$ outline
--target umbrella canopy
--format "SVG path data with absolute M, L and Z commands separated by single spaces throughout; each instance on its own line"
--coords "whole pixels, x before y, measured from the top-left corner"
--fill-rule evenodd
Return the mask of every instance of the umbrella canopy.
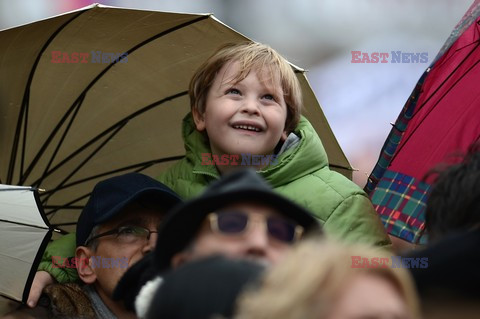
M 210 14 L 185 14 L 114 8 L 96 4 L 73 12 L 0 32 L 0 108 L 0 182 L 21 185 L 32 185 L 47 189 L 40 197 L 52 225 L 70 231 L 96 182 L 112 175 L 138 170 L 153 177 L 184 155 L 181 127 L 182 118 L 189 112 L 188 83 L 195 69 L 221 45 L 228 42 L 240 42 L 248 39 L 219 21 Z M 292 65 L 302 86 L 306 116 L 314 126 L 323 142 L 332 168 L 351 178 L 351 167 L 339 146 L 301 68 Z
M 13 300 L 26 302 L 34 276 L 44 250 L 51 237 L 52 230 L 40 204 L 38 193 L 33 187 L 13 186 L 0 184 L 0 272 L 1 276 L 0 285 L 0 294 Z
M 480 1 L 476 0 L 456 27 L 430 67 L 423 74 L 399 116 L 383 148 L 378 162 L 373 171 L 365 188 L 368 193 L 388 232 L 393 235 L 413 243 L 425 243 L 427 238 L 423 234 L 425 218 L 425 206 L 431 185 L 423 179 L 428 171 L 445 160 L 448 155 L 457 152 L 466 152 L 469 146 L 480 139 L 480 46 Z

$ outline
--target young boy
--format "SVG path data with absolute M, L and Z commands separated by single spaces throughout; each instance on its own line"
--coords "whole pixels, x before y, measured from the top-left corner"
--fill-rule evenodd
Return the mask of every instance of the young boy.
M 383 227 L 366 194 L 357 186 L 342 175 L 329 169 L 327 155 L 317 134 L 311 125 L 301 114 L 302 102 L 300 85 L 291 67 L 283 57 L 266 45 L 250 42 L 223 46 L 200 67 L 192 78 L 189 91 L 192 112 L 185 116 L 182 129 L 186 151 L 186 157 L 159 176 L 159 180 L 186 199 L 196 196 L 211 182 L 219 178 L 221 174 L 239 167 L 251 166 L 273 186 L 275 190 L 313 212 L 323 226 L 325 234 L 350 242 L 359 242 L 381 246 L 391 244 Z M 48 262 L 40 264 L 39 269 L 49 271 Z M 46 256 L 56 254 L 47 248 Z
M 302 106 L 301 90 L 295 74 L 286 60 L 268 46 L 257 43 L 228 44 L 221 48 L 200 67 L 191 80 L 189 92 L 192 112 L 184 118 L 183 133 L 187 155 L 158 178 L 186 199 L 199 194 L 204 187 L 227 171 L 238 167 L 251 166 L 280 193 L 312 211 L 322 224 L 327 234 L 349 242 L 361 242 L 373 245 L 386 245 L 390 243 L 382 225 L 369 200 L 361 189 L 342 175 L 329 169 L 327 156 L 320 140 L 312 126 L 300 113 Z M 274 159 L 269 161 L 256 159 Z

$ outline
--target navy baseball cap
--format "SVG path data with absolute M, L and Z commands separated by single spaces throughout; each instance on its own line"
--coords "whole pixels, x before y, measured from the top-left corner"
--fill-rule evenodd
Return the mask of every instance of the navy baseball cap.
M 153 203 L 167 212 L 177 204 L 182 202 L 181 198 L 171 189 L 155 179 L 139 173 L 128 173 L 123 175 L 113 177 L 99 182 L 94 188 L 87 203 L 82 211 L 77 222 L 76 235 L 76 243 L 78 247 L 84 245 L 93 228 L 97 225 L 101 224 L 111 219 L 121 213 L 126 206 L 131 203 L 140 199 L 148 199 L 148 203 Z

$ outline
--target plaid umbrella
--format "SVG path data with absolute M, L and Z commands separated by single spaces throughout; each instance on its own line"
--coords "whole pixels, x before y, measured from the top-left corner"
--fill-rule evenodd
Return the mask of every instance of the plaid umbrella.
M 382 149 L 379 159 L 370 176 L 365 189 L 369 195 L 389 234 L 413 243 L 425 243 L 428 238 L 424 235 L 425 219 L 425 207 L 431 185 L 423 178 L 430 169 L 445 160 L 448 155 L 454 152 L 465 152 L 469 146 L 480 138 L 480 92 L 479 88 L 480 78 L 480 1 L 476 0 L 455 28 L 450 36 L 429 68 L 424 72 L 402 110 L 391 131 Z

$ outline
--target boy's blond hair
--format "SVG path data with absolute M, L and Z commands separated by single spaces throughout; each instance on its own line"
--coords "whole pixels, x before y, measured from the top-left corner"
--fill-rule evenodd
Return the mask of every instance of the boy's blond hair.
M 285 131 L 292 132 L 298 124 L 301 112 L 302 104 L 302 94 L 299 82 L 291 66 L 287 60 L 270 47 L 266 45 L 254 42 L 245 42 L 241 43 L 233 43 L 227 44 L 221 47 L 208 59 L 202 64 L 193 76 L 190 83 L 189 92 L 191 107 L 200 114 L 205 113 L 207 95 L 214 81 L 216 76 L 222 67 L 229 62 L 239 62 L 240 66 L 240 70 L 233 82 L 239 82 L 246 78 L 251 70 L 260 71 L 267 71 L 271 78 L 261 80 L 269 80 L 275 83 L 280 83 L 284 94 L 284 99 L 287 105 L 287 117 L 285 125 Z
M 237 319 L 301 318 L 306 319 L 320 319 L 328 316 L 335 302 L 348 286 L 354 277 L 364 274 L 383 277 L 394 286 L 406 305 L 410 318 L 414 319 L 420 316 L 418 297 L 414 285 L 413 280 L 406 269 L 389 267 L 365 268 L 352 268 L 352 256 L 360 256 L 364 258 L 390 258 L 383 251 L 364 246 L 346 246 L 335 242 L 306 240 L 302 242 L 278 265 L 273 268 L 265 277 L 260 288 L 255 291 L 246 291 L 238 300 Z

